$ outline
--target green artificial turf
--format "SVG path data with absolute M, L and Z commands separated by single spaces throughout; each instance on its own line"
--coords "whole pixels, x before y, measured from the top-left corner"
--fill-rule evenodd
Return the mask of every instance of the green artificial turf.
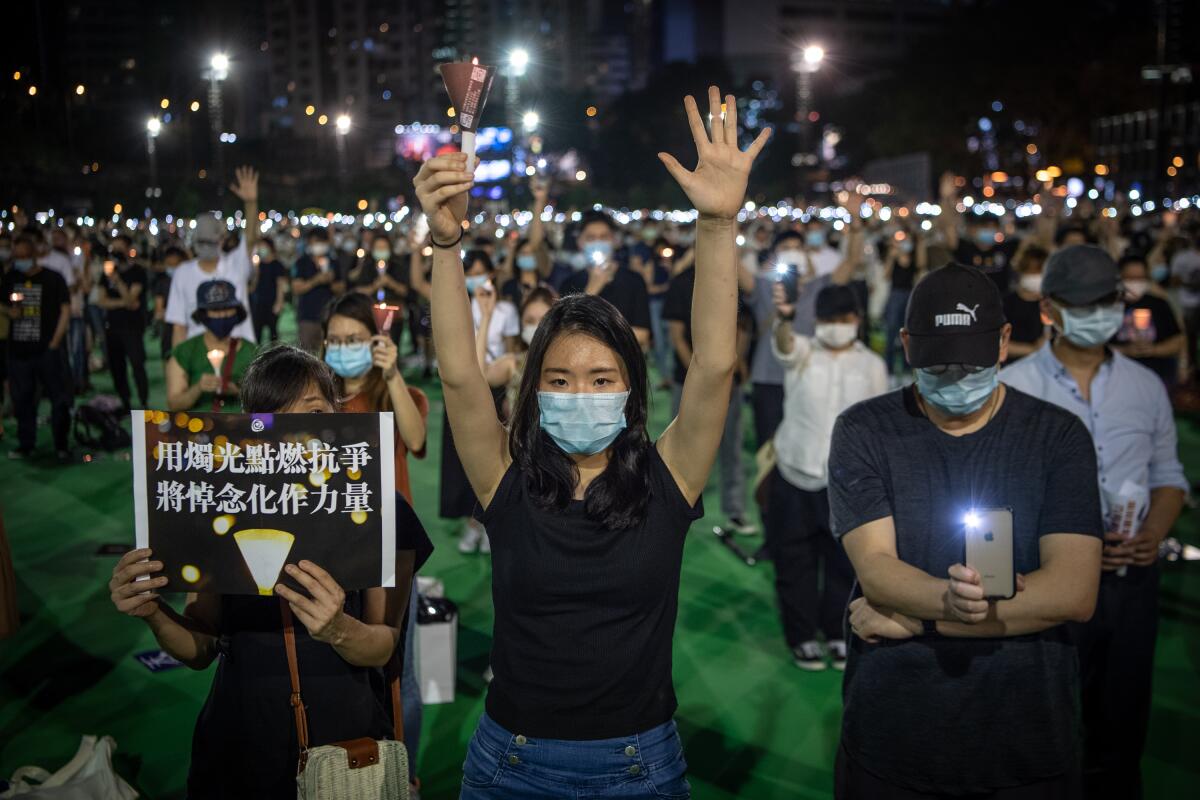
M 128 453 L 94 455 L 63 468 L 52 461 L 48 431 L 42 426 L 39 457 L 28 463 L 0 461 L 0 507 L 13 551 L 23 628 L 16 636 L 0 643 L 0 778 L 29 762 L 56 769 L 74 753 L 80 734 L 110 734 L 118 741 L 117 770 L 148 798 L 182 798 L 194 721 L 206 695 L 212 675 L 181 668 L 152 674 L 132 658 L 136 653 L 157 648 L 145 626 L 114 611 L 105 586 L 116 557 L 95 554 L 102 543 L 132 543 L 133 519 Z M 710 532 L 721 519 L 715 475 L 705 496 L 707 516 L 693 526 L 685 551 L 674 653 L 679 723 L 695 799 L 830 798 L 833 760 L 840 722 L 840 672 L 804 673 L 792 665 L 775 611 L 770 564 L 743 566 Z M 456 797 L 466 744 L 482 710 L 492 621 L 488 558 L 457 553 L 458 524 L 437 518 L 441 396 L 436 381 L 423 381 L 431 400 L 428 458 L 411 470 L 416 507 L 438 549 L 423 573 L 440 578 L 460 609 L 458 693 L 455 703 L 426 707 L 419 765 L 426 800 Z M 1200 750 L 1200 635 L 1200 590 L 1195 565 L 1166 567 L 1150 736 L 1144 763 L 1147 797 L 1180 796 L 1200 780 L 1200 762 L 1187 754 Z M 1180 421 L 1180 450 L 1192 481 L 1200 479 L 1200 426 Z M 658 391 L 652 401 L 653 434 L 667 423 L 669 395 Z M 161 364 L 152 356 L 152 405 L 165 405 Z M 1198 544 L 1196 514 L 1188 511 L 1175 534 Z M 16 445 L 11 418 L 1 452 Z M 753 470 L 748 408 L 746 471 Z M 761 539 L 745 536 L 744 543 L 752 551 Z M 103 390 L 109 377 L 96 375 Z

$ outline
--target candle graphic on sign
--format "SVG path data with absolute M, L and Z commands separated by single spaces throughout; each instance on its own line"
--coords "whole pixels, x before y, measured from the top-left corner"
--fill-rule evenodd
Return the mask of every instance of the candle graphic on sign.
M 495 70 L 494 66 L 480 65 L 474 57 L 471 62 L 457 62 L 440 64 L 439 68 L 452 104 L 456 111 L 457 121 L 462 131 L 462 151 L 468 154 L 466 171 L 471 172 L 475 164 L 475 140 L 480 118 L 494 79 Z
M 273 594 L 273 588 L 294 542 L 294 535 L 285 531 L 269 529 L 248 529 L 237 532 L 233 536 L 257 586 L 259 595 L 269 596 Z

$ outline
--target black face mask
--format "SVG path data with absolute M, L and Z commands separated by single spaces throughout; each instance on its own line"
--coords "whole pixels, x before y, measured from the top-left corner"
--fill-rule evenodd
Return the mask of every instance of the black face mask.
M 203 319 L 203 324 L 213 335 L 219 339 L 223 339 L 228 338 L 238 323 L 237 316 L 217 318 L 213 318 L 206 315 Z

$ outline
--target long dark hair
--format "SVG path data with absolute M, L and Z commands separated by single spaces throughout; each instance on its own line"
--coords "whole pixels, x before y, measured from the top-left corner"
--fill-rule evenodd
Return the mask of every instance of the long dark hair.
M 538 506 L 548 510 L 564 510 L 573 498 L 579 475 L 573 460 L 557 446 L 540 425 L 540 409 L 537 394 L 545 355 L 552 342 L 561 335 L 577 332 L 591 337 L 613 350 L 625 371 L 630 392 L 625 411 L 627 426 L 613 442 L 607 467 L 587 488 L 584 499 L 585 515 L 611 529 L 629 529 L 644 520 L 648 499 L 649 474 L 647 420 L 647 370 L 645 358 L 630 325 L 611 303 L 594 295 L 569 295 L 552 304 L 531 342 L 511 422 L 509 442 L 510 454 L 524 476 L 526 491 Z
M 329 323 L 334 316 L 343 316 L 363 324 L 372 336 L 380 335 L 372 309 L 372 302 L 367 296 L 356 292 L 350 292 L 335 299 L 327 305 L 322 321 L 322 339 L 328 336 Z M 377 411 L 392 411 L 387 384 L 379 367 L 372 366 L 368 372 L 366 381 L 361 392 L 368 400 L 370 407 Z M 344 400 L 345 383 L 341 377 L 335 375 L 335 383 Z
M 259 352 L 247 369 L 241 382 L 240 395 L 242 408 L 245 413 L 273 413 L 287 407 L 300 397 L 310 385 L 315 385 L 324 397 L 336 408 L 338 404 L 333 371 L 321 360 L 298 348 L 285 344 L 276 344 Z

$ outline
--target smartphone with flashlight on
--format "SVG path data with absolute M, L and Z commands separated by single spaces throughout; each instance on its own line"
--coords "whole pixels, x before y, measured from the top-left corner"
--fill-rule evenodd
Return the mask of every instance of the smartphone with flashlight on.
M 1007 507 L 974 508 L 964 515 L 964 564 L 973 569 L 980 575 L 985 597 L 990 600 L 1011 599 L 1016 594 L 1016 577 L 1014 565 L 1014 555 L 1012 509 Z

